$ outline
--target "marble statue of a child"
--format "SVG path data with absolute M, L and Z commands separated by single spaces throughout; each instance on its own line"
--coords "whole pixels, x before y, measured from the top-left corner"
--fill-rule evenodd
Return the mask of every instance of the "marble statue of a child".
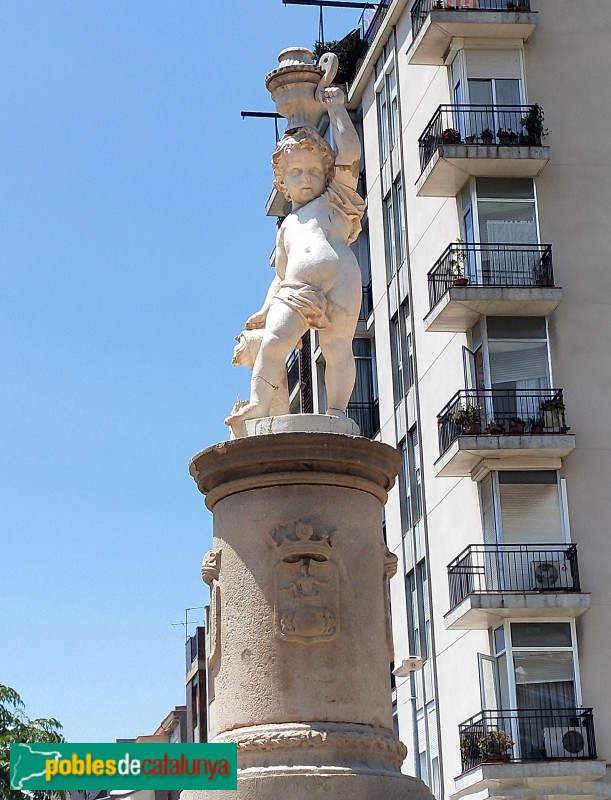
M 262 308 L 247 320 L 245 329 L 264 328 L 264 333 L 253 369 L 249 402 L 234 410 L 226 420 L 228 425 L 250 419 L 268 416 L 274 395 L 282 384 L 286 358 L 309 328 L 318 329 L 320 346 L 326 362 L 325 381 L 329 415 L 344 416 L 355 382 L 355 367 L 352 344 L 361 306 L 362 286 L 360 268 L 350 245 L 358 236 L 365 205 L 356 191 L 361 150 L 358 136 L 345 108 L 343 92 L 334 86 L 320 92 L 319 100 L 327 106 L 337 154 L 313 127 L 287 131 L 278 144 L 272 160 L 276 187 L 292 202 L 292 209 L 280 227 L 277 236 L 275 262 L 276 275 L 270 286 Z

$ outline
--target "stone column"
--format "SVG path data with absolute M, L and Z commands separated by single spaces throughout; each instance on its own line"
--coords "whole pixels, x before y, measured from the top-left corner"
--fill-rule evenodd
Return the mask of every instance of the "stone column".
M 202 573 L 212 592 L 208 632 L 210 678 L 214 701 L 211 715 L 213 742 L 238 742 L 238 798 L 245 800 L 279 800 L 431 798 L 421 781 L 400 773 L 406 750 L 393 736 L 388 663 L 392 657 L 388 579 L 396 570 L 396 560 L 384 545 L 380 512 L 400 466 L 400 455 L 390 446 L 342 433 L 274 432 L 216 444 L 193 458 L 190 471 L 214 516 L 214 546 L 203 562 Z M 182 800 L 228 799 L 228 792 L 183 792 Z M 336 420 L 336 430 L 343 430 L 348 421 Z M 290 417 L 282 417 L 285 432 Z

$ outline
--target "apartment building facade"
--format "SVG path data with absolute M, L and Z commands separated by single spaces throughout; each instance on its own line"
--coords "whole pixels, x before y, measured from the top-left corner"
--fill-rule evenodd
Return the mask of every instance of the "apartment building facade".
M 362 192 L 368 208 L 357 249 L 363 275 L 363 307 L 355 342 L 357 382 L 349 410 L 365 434 L 398 447 L 404 466 L 384 512 L 387 542 L 403 569 L 391 583 L 396 666 L 409 657 L 420 670 L 398 669 L 392 690 L 398 733 L 410 750 L 405 769 L 425 780 L 437 797 L 611 797 L 606 764 L 611 757 L 611 641 L 610 520 L 611 428 L 608 422 L 611 363 L 606 346 L 611 337 L 611 213 L 611 85 L 611 5 L 597 0 L 396 0 L 381 3 L 364 28 L 359 62 L 348 86 L 348 103 L 363 140 Z M 324 409 L 324 364 L 313 332 L 288 364 L 294 412 Z M 282 215 L 281 199 L 273 194 L 267 213 Z

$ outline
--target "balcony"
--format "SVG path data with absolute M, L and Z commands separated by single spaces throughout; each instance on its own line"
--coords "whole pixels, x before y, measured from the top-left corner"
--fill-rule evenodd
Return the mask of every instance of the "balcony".
M 376 436 L 380 429 L 378 399 L 370 402 L 350 402 L 347 407 L 346 415 L 356 422 L 359 427 L 362 436 L 372 439 Z
M 463 774 L 483 764 L 517 762 L 547 761 L 570 759 L 597 759 L 592 708 L 548 708 L 521 710 L 485 710 L 459 725 L 459 734 Z M 549 792 L 541 792 L 545 797 Z
M 549 147 L 542 146 L 542 138 L 545 134 L 540 105 L 529 106 L 499 105 L 440 105 L 419 140 L 421 174 L 416 184 L 418 196 L 456 196 L 470 177 L 493 177 L 534 178 L 540 173 L 549 159 Z
M 564 544 L 517 544 L 491 545 L 484 544 L 469 546 L 447 566 L 451 609 L 444 617 L 446 630 L 487 630 L 505 617 L 526 617 L 533 618 L 578 617 L 590 607 L 590 595 L 581 593 L 576 546 Z
M 512 39 L 526 42 L 536 29 L 538 14 L 530 10 L 530 0 L 417 0 L 412 9 L 411 15 L 413 40 L 408 55 L 410 64 L 444 66 L 447 54 L 451 47 L 453 39 L 482 38 L 500 40 Z
M 437 416 L 440 454 L 434 466 L 436 477 L 474 477 L 481 467 L 499 469 L 556 469 L 561 466 L 561 460 L 575 448 L 575 436 L 568 433 L 569 428 L 566 424 L 562 390 L 556 389 L 476 389 L 459 391 Z
M 428 274 L 430 310 L 424 321 L 426 331 L 465 332 L 475 324 L 481 315 L 498 316 L 549 316 L 561 301 L 562 290 L 554 285 L 551 245 L 502 243 L 488 244 L 469 244 L 458 242 L 449 246 Z

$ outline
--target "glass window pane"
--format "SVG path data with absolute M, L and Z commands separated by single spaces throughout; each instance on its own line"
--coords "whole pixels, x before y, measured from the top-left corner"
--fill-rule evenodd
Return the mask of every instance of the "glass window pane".
M 479 199 L 478 204 L 480 242 L 487 243 L 531 244 L 538 242 L 534 202 L 492 201 Z
M 494 629 L 494 648 L 496 654 L 502 653 L 505 649 L 505 640 L 504 629 L 502 626 Z
M 487 317 L 487 330 L 489 339 L 538 339 L 547 340 L 547 335 L 545 321 L 545 317 Z
M 498 479 L 500 484 L 557 484 L 558 476 L 557 472 L 553 470 L 538 470 L 533 472 L 527 471 L 498 471 Z
M 520 105 L 521 100 L 520 91 L 520 81 L 517 79 L 495 79 L 496 105 Z M 520 117 L 521 113 L 517 115 Z M 514 130 L 516 129 L 514 124 Z
M 572 652 L 556 652 L 552 653 L 538 652 L 537 653 L 513 651 L 515 678 L 516 684 L 541 683 L 549 683 L 559 681 L 574 681 L 573 656 Z
M 493 102 L 493 95 L 492 80 L 488 79 L 484 80 L 468 79 L 469 99 L 470 104 L 482 104 L 491 105 Z
M 498 198 L 511 199 L 534 199 L 534 185 L 532 179 L 512 178 L 495 178 L 481 177 L 476 179 L 476 189 L 478 197 L 494 199 Z
M 511 637 L 513 647 L 572 647 L 571 627 L 569 622 L 557 622 L 555 623 L 511 623 Z

